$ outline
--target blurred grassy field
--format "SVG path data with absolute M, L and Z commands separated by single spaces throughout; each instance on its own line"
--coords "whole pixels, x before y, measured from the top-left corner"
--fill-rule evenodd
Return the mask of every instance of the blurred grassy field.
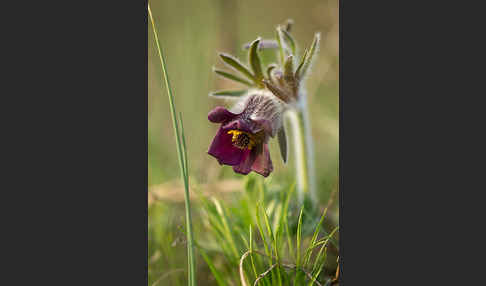
M 207 113 L 216 105 L 228 105 L 223 100 L 207 97 L 210 91 L 225 89 L 237 89 L 242 87 L 216 76 L 212 71 L 212 66 L 223 67 L 217 52 L 226 52 L 234 55 L 246 62 L 247 52 L 242 49 L 242 45 L 259 37 L 274 38 L 275 27 L 289 18 L 295 20 L 292 33 L 299 46 L 300 55 L 304 48 L 310 45 L 315 32 L 320 31 L 322 36 L 320 51 L 307 82 L 312 129 L 315 142 L 315 157 L 318 192 L 321 204 L 325 205 L 331 192 L 338 188 L 339 120 L 339 51 L 338 0 L 312 0 L 305 1 L 285 0 L 278 1 L 232 0 L 152 0 L 150 4 L 157 25 L 159 36 L 165 55 L 177 110 L 182 112 L 187 143 L 191 183 L 202 186 L 203 193 L 226 195 L 241 188 L 241 175 L 234 174 L 230 166 L 221 167 L 214 158 L 206 153 L 218 126 L 207 121 Z M 150 189 L 156 189 L 157 196 L 167 203 L 149 209 L 149 224 L 157 225 L 150 237 L 160 242 L 164 254 L 174 257 L 169 264 L 157 260 L 156 254 L 149 258 L 149 263 L 157 273 L 152 276 L 159 277 L 168 273 L 180 271 L 186 260 L 181 232 L 176 230 L 184 223 L 181 211 L 184 207 L 182 203 L 183 191 L 174 181 L 179 179 L 179 170 L 167 96 L 162 78 L 162 72 L 155 45 L 153 32 L 148 25 L 148 181 Z M 270 145 L 274 171 L 266 182 L 292 182 L 294 177 L 292 152 L 286 166 L 281 161 L 276 140 L 272 140 Z M 262 56 L 264 64 L 276 61 L 272 53 L 265 51 Z M 159 281 L 156 285 L 179 285 L 175 279 L 165 283 Z M 195 225 L 196 233 L 200 227 L 196 219 Z M 197 217 L 199 212 L 196 207 L 193 215 Z M 149 248 L 154 247 L 149 241 Z

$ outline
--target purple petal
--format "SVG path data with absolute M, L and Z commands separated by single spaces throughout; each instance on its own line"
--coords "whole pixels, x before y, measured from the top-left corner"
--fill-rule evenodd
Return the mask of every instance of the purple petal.
M 216 158 L 220 164 L 233 165 L 231 166 L 240 164 L 243 159 L 245 154 L 245 150 L 233 146 L 232 141 L 232 134 L 227 134 L 226 129 L 220 127 L 208 151 L 208 153 Z
M 265 132 L 267 138 L 269 136 L 273 137 L 275 136 L 271 121 L 266 119 L 255 119 L 257 120 L 252 120 L 258 125 L 262 127 Z
M 227 123 L 222 127 L 229 130 L 231 129 L 244 131 L 253 134 L 255 134 L 263 129 L 261 125 L 258 123 L 250 119 L 246 119 L 238 117 L 235 117 L 237 118 Z
M 209 112 L 208 117 L 209 121 L 210 121 L 214 123 L 219 123 L 226 122 L 233 119 L 233 118 L 237 116 L 238 115 L 228 111 L 226 108 L 219 106 Z
M 237 173 L 239 173 L 245 175 L 246 175 L 251 172 L 252 169 L 251 168 L 252 165 L 255 160 L 256 156 L 255 157 L 256 152 L 255 151 L 251 152 L 253 150 L 248 150 L 244 153 L 246 153 L 243 159 L 239 165 L 233 166 L 233 170 Z
M 267 144 L 263 144 L 263 152 L 259 153 L 256 157 L 251 167 L 252 170 L 261 175 L 265 177 L 267 177 L 273 170 L 273 166 Z

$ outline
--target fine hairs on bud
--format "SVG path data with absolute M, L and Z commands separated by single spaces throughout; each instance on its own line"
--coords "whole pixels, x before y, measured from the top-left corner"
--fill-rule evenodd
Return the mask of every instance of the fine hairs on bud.
M 261 90 L 258 94 L 253 97 L 253 99 L 255 102 L 255 109 L 250 117 L 253 120 L 263 119 L 267 119 L 271 122 L 272 128 L 272 136 L 275 136 L 278 130 L 282 125 L 282 116 L 285 106 L 283 102 L 275 98 L 271 92 L 265 90 Z
M 247 101 L 251 93 L 252 94 L 257 90 L 255 89 L 250 89 L 246 94 L 240 97 L 236 98 L 235 97 L 236 101 L 234 101 L 234 105 L 229 109 L 229 111 L 236 114 L 240 113 L 244 110 L 246 101 Z
M 267 107 L 271 105 L 274 109 L 274 111 L 280 113 L 284 111 L 284 103 L 276 99 L 274 95 L 270 92 L 266 90 L 258 89 L 249 89 L 245 95 L 238 97 L 236 102 L 230 111 L 234 113 L 238 113 L 242 112 L 250 96 L 254 96 L 258 97 L 258 102 L 270 102 Z M 261 111 L 265 110 L 262 106 Z
M 273 137 L 282 125 L 282 115 L 286 108 L 284 103 L 276 98 L 272 93 L 266 90 L 258 89 L 251 89 L 243 96 L 239 97 L 237 101 L 229 111 L 236 114 L 242 113 L 246 109 L 249 118 L 253 120 L 266 119 L 271 123 L 273 132 L 272 133 Z

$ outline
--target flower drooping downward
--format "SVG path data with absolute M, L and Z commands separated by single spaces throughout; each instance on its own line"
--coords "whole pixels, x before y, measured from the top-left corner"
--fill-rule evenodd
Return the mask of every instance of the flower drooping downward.
M 224 108 L 219 106 L 212 110 L 208 115 L 208 119 L 212 122 L 221 124 L 221 125 L 209 149 L 208 153 L 216 158 L 220 164 L 233 166 L 233 170 L 238 173 L 246 175 L 252 171 L 266 177 L 273 171 L 273 167 L 268 147 L 268 141 L 270 137 L 274 137 L 277 131 L 281 126 L 281 122 L 282 104 L 277 101 L 269 92 L 261 91 L 255 91 L 244 98 L 236 105 L 236 109 L 243 109 L 239 112 L 233 113 Z
M 298 175 L 298 188 L 304 192 L 308 189 L 314 189 L 314 173 L 311 135 L 308 120 L 305 88 L 304 82 L 319 46 L 320 34 L 316 33 L 310 47 L 305 50 L 299 62 L 296 55 L 297 46 L 290 32 L 293 21 L 289 20 L 286 25 L 277 27 L 276 40 L 263 40 L 259 38 L 245 46 L 248 50 L 248 65 L 244 64 L 234 57 L 224 53 L 220 54 L 221 60 L 237 74 L 215 68 L 214 70 L 219 76 L 247 86 L 251 89 L 211 92 L 211 96 L 237 100 L 237 110 L 229 111 L 223 107 L 217 107 L 210 112 L 208 116 L 210 121 L 221 125 L 209 149 L 208 153 L 216 158 L 220 164 L 233 166 L 234 171 L 245 175 L 253 171 L 266 177 L 273 171 L 273 167 L 268 148 L 268 138 L 277 136 L 280 152 L 283 162 L 287 163 L 287 136 L 282 121 L 284 112 L 290 114 L 290 120 L 292 124 Z M 279 62 L 270 64 L 264 70 L 258 52 L 264 49 L 277 49 Z

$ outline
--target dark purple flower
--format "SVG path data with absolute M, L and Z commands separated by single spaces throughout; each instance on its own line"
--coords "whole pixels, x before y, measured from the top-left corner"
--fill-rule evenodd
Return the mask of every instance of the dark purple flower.
M 233 113 L 224 108 L 219 106 L 213 109 L 208 115 L 208 119 L 214 123 L 220 123 L 221 125 L 207 153 L 216 158 L 220 164 L 233 166 L 233 170 L 238 173 L 246 175 L 252 171 L 266 177 L 273 171 L 273 167 L 268 147 L 268 141 L 270 137 L 274 137 L 277 129 L 281 127 L 280 116 L 281 111 L 278 103 L 270 97 L 259 95 L 253 95 L 248 97 L 241 113 Z

